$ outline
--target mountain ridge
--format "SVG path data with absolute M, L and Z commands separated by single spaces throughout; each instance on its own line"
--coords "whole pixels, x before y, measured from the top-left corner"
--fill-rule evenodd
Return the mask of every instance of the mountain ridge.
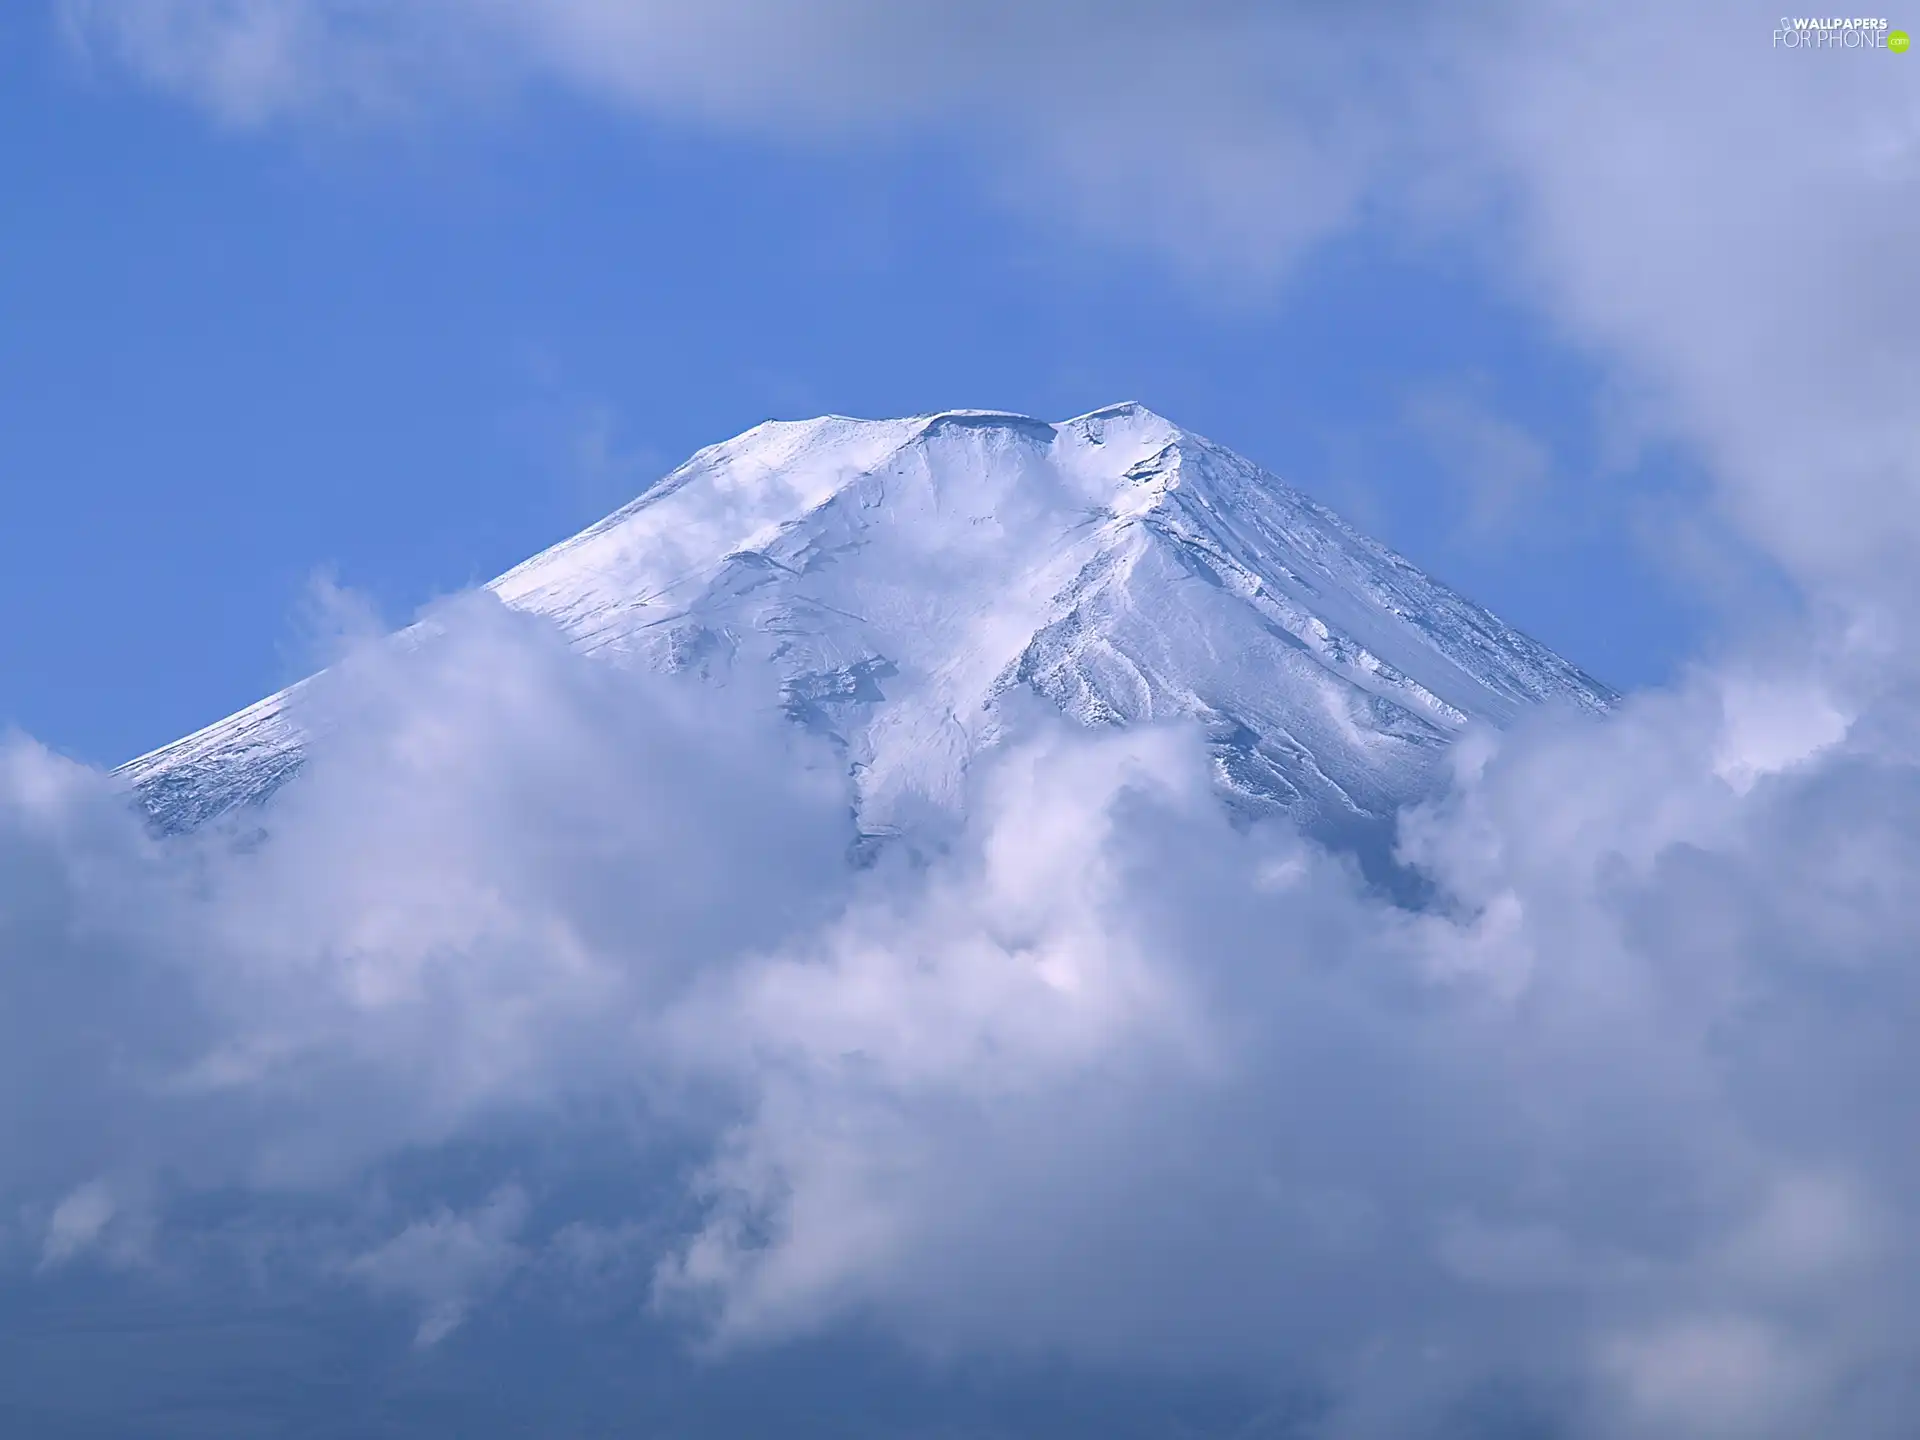
M 864 832 L 885 836 L 964 812 L 967 763 L 996 740 L 1003 697 L 1024 687 L 1086 725 L 1195 720 L 1206 730 L 1223 796 L 1244 813 L 1286 812 L 1323 834 L 1381 822 L 1425 787 L 1435 757 L 1469 723 L 1504 724 L 1543 701 L 1604 711 L 1614 692 L 1273 475 L 1135 402 L 1119 402 L 1057 424 L 1007 412 L 959 409 L 887 421 L 835 416 L 768 422 L 703 449 L 620 509 L 508 570 L 486 587 L 509 606 L 548 617 L 585 653 L 722 679 L 737 665 L 766 665 L 778 674 L 788 716 L 827 735 L 846 755 Z M 297 685 L 120 767 L 162 830 L 188 830 L 274 793 L 303 763 Z

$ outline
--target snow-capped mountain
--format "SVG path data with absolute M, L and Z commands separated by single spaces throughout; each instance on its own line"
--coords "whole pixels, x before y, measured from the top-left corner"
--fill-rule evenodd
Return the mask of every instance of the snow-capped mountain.
M 1237 808 L 1287 811 L 1323 834 L 1377 822 L 1423 788 L 1436 754 L 1472 720 L 1502 724 L 1533 703 L 1555 700 L 1598 711 L 1614 699 L 1604 686 L 1251 463 L 1137 405 L 1125 403 L 1057 424 L 997 412 L 957 411 L 902 420 L 769 422 L 699 453 L 624 508 L 504 574 L 489 586 L 506 604 L 552 618 L 583 652 L 717 676 L 736 666 L 772 666 L 793 719 L 835 736 L 855 778 L 862 829 L 878 836 L 961 810 L 970 758 L 995 740 L 1009 691 L 1028 689 L 1088 726 L 1191 717 L 1207 728 L 1221 789 Z M 122 767 L 163 829 L 189 829 L 278 788 L 302 763 L 295 687 Z

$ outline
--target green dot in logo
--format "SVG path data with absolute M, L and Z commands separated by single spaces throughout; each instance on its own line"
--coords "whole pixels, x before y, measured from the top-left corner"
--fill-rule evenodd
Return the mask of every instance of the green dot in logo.
M 1911 40 L 1907 32 L 1900 30 L 1890 30 L 1886 37 L 1886 48 L 1895 53 L 1904 53 L 1910 48 Z

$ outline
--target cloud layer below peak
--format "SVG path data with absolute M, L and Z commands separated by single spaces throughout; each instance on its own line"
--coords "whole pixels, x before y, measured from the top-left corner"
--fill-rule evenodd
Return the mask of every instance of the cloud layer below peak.
M 103 1274 L 177 1295 L 244 1261 L 269 1295 L 354 1294 L 409 1316 L 417 1347 L 447 1346 L 494 1306 L 566 1317 L 615 1293 L 722 1367 L 768 1346 L 873 1325 L 918 1350 L 1217 1375 L 1318 1399 L 1317 1434 L 1398 1434 L 1497 1397 L 1581 1435 L 1895 1435 L 1911 1407 L 1916 1172 L 1901 1138 L 1913 1075 L 1916 801 L 1910 690 L 1854 653 L 1708 673 L 1598 723 L 1553 718 L 1462 754 L 1448 795 L 1404 821 L 1404 853 L 1437 887 L 1432 909 L 1396 908 L 1343 861 L 1283 830 L 1236 831 L 1212 798 L 1199 739 L 1172 729 L 1094 735 L 1032 717 L 978 778 L 968 828 L 940 855 L 849 867 L 850 818 L 837 768 L 779 720 L 771 698 L 628 673 L 573 656 L 546 626 L 473 596 L 440 615 L 436 640 L 409 651 L 370 641 L 316 686 L 332 736 L 248 832 L 154 842 L 109 782 L 16 739 L 0 764 L 8 1085 L 4 1189 L 11 1293 L 56 1292 Z M 1806 724 L 1755 726 L 1790 694 Z

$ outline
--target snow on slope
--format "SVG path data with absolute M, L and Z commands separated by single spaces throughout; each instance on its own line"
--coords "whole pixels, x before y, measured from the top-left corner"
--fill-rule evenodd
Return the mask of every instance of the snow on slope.
M 626 507 L 499 577 L 490 587 L 507 604 L 553 618 L 583 652 L 719 677 L 739 665 L 773 666 L 793 719 L 834 736 L 856 778 L 862 828 L 880 835 L 959 814 L 970 757 L 995 739 L 1007 691 L 1028 688 L 1090 726 L 1189 717 L 1206 726 L 1224 794 L 1249 812 L 1284 809 L 1323 834 L 1377 821 L 1422 788 L 1436 753 L 1470 720 L 1505 723 L 1526 706 L 1554 699 L 1597 711 L 1613 700 L 1604 686 L 1240 457 L 1129 403 L 1054 425 L 1007 413 L 959 411 L 902 420 L 769 422 L 698 454 Z M 122 767 L 163 829 L 186 830 L 273 791 L 300 767 L 297 686 Z

